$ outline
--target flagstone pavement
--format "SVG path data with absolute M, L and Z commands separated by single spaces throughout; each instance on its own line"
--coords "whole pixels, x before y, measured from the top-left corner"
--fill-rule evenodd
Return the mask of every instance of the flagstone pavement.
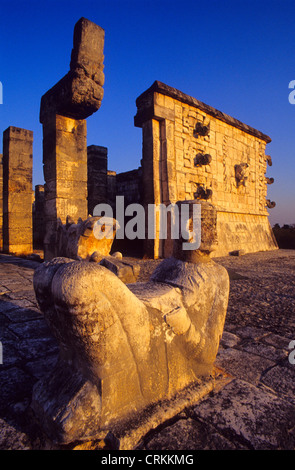
M 180 413 L 143 437 L 137 448 L 145 450 L 237 450 L 295 450 L 295 366 L 292 342 L 295 338 L 295 250 L 279 250 L 214 259 L 227 268 L 230 276 L 230 297 L 224 331 L 215 365 L 228 373 L 229 380 L 226 385 L 204 397 L 197 406 L 187 407 Z M 35 422 L 30 406 L 32 386 L 54 366 L 58 353 L 58 346 L 37 306 L 32 283 L 34 270 L 41 262 L 0 254 L 0 410 L 0 450 L 51 450 L 60 448 L 48 440 Z M 136 260 L 141 266 L 140 280 L 146 280 L 160 260 Z M 113 445 L 104 442 L 105 449 Z

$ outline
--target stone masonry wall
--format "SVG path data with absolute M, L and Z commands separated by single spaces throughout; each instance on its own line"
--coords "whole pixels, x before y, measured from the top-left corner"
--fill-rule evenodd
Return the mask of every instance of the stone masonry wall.
M 87 179 L 88 205 L 88 214 L 93 215 L 93 210 L 96 205 L 102 203 L 106 202 L 107 196 L 107 167 L 108 161 L 107 152 L 107 148 L 95 145 L 91 145 L 87 147 L 87 170 L 88 174 Z
M 213 108 L 160 82 L 156 82 L 136 100 L 137 114 L 135 118 L 135 125 L 143 128 L 143 181 L 145 204 L 154 203 L 167 205 L 179 200 L 200 199 L 208 200 L 216 206 L 218 212 L 219 242 L 215 256 L 225 255 L 234 250 L 257 251 L 277 248 L 269 225 L 266 199 L 268 181 L 265 175 L 269 158 L 265 153 L 266 144 L 272 140 L 268 136 Z M 171 243 L 156 240 L 147 242 L 147 250 L 152 257 L 169 256 Z
M 34 248 L 39 249 L 43 249 L 43 244 L 45 233 L 45 215 L 44 217 L 45 198 L 44 185 L 35 185 L 35 197 L 33 211 L 33 242 Z
M 124 201 L 126 205 L 134 203 L 141 203 L 142 199 L 142 173 L 141 166 L 137 169 L 125 172 L 119 173 L 116 176 L 116 196 L 124 196 Z
M 33 132 L 28 130 L 10 126 L 3 134 L 3 250 L 8 253 L 13 253 L 17 255 L 27 254 L 31 253 L 33 248 L 32 223 L 32 204 L 33 200 L 32 183 L 32 166 Z

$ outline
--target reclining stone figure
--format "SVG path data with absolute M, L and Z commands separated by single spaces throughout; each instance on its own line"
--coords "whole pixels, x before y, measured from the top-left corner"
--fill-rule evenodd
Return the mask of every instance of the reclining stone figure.
M 100 264 L 63 258 L 57 258 L 43 264 L 35 271 L 34 286 L 38 303 L 60 346 L 60 352 L 58 362 L 50 374 L 35 385 L 31 405 L 44 430 L 52 440 L 61 444 L 94 439 L 103 432 L 112 432 L 116 437 L 133 417 L 142 413 L 156 403 L 172 398 L 180 391 L 194 383 L 198 377 L 211 375 L 222 334 L 227 309 L 229 289 L 229 278 L 226 270 L 210 258 L 216 239 L 216 209 L 206 201 L 183 201 L 191 205 L 201 203 L 201 244 L 198 250 L 182 250 L 182 238 L 175 240 L 173 257 L 163 260 L 158 266 L 148 282 L 125 284 L 113 273 Z

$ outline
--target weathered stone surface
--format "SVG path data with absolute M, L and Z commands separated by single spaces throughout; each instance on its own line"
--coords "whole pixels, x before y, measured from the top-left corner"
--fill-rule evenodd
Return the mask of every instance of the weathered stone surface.
M 33 209 L 33 244 L 34 248 L 39 249 L 43 249 L 43 242 L 45 234 L 45 228 L 44 207 L 45 203 L 44 194 L 44 185 L 35 185 L 35 199 Z
M 32 406 L 40 420 L 45 431 L 49 435 L 54 436 L 55 441 L 63 442 L 65 434 L 68 441 L 75 441 L 77 435 L 82 435 L 89 439 L 96 436 L 96 431 L 99 427 L 101 407 L 101 399 L 97 388 L 88 381 L 77 371 L 76 371 L 66 363 L 59 361 L 48 378 L 36 384 L 34 388 Z M 59 402 L 56 401 L 55 397 L 57 390 L 59 394 Z M 47 416 L 53 416 L 57 418 L 49 420 Z M 94 431 L 94 436 L 90 433 Z
M 48 377 L 36 385 L 33 394 L 32 406 L 44 429 L 51 438 L 63 443 L 69 443 L 79 439 L 98 438 L 101 433 L 110 431 L 118 438 L 124 436 L 123 440 L 127 446 L 126 429 L 132 429 L 132 421 L 157 403 L 173 399 L 176 394 L 197 383 L 199 377 L 208 376 L 213 373 L 213 367 L 224 325 L 229 292 L 229 279 L 226 270 L 209 259 L 202 255 L 196 264 L 173 258 L 165 260 L 159 265 L 148 283 L 137 283 L 125 285 L 110 269 L 111 257 L 106 258 L 99 264 L 57 258 L 40 266 L 35 272 L 34 285 L 37 300 L 60 345 L 60 358 L 56 367 Z M 66 375 L 72 372 L 77 381 L 67 385 L 67 393 L 64 392 L 67 382 Z M 123 263 L 113 258 L 113 267 Z M 72 412 L 79 409 L 80 413 Z
M 163 204 L 168 206 L 182 200 L 207 199 L 216 206 L 217 214 L 218 245 L 212 256 L 224 256 L 235 250 L 244 249 L 246 253 L 251 252 L 277 249 L 277 244 L 269 224 L 266 205 L 271 208 L 273 204 L 267 200 L 267 180 L 265 176 L 269 159 L 265 152 L 265 147 L 271 140 L 267 135 L 179 91 L 160 82 L 156 81 L 150 88 L 136 99 L 137 113 L 134 119 L 135 125 L 142 128 L 143 143 L 142 174 L 143 200 L 146 208 L 148 204 Z M 172 245 L 169 239 L 161 240 L 157 232 L 155 239 L 145 241 L 145 254 L 152 258 L 166 257 L 172 255 Z
M 231 441 L 237 443 L 239 448 L 250 448 L 254 450 L 293 449 L 295 444 L 294 433 L 290 431 L 294 429 L 295 421 L 294 407 L 289 403 L 266 390 L 260 391 L 253 385 L 241 380 L 236 379 L 229 384 L 213 399 L 209 398 L 195 408 L 195 412 L 194 416 L 199 419 L 205 418 L 207 422 Z M 233 407 L 232 397 L 235 396 L 235 406 Z M 278 429 L 275 424 L 280 422 L 281 426 Z M 238 394 L 234 393 L 238 389 Z
M 23 433 L 20 432 L 16 433 L 14 427 L 10 425 L 2 419 L 0 417 L 0 450 L 28 450 L 31 448 L 27 436 Z
M 42 97 L 40 112 L 40 122 L 44 123 L 50 115 L 58 114 L 76 119 L 85 119 L 99 109 L 103 96 L 103 87 L 104 81 L 103 64 L 104 31 L 100 26 L 82 17 L 76 24 L 74 30 L 73 48 L 71 56 L 70 71 L 52 88 Z
M 226 367 L 227 372 L 240 379 L 245 380 L 254 384 L 258 384 L 261 378 L 262 372 L 267 368 L 275 366 L 275 362 L 263 357 L 249 353 L 246 351 L 240 351 L 236 349 L 223 349 L 219 351 L 218 356 L 216 360 L 217 365 L 222 368 Z
M 3 136 L 3 250 L 8 253 L 14 253 L 18 255 L 31 253 L 33 249 L 32 222 L 32 205 L 33 201 L 32 184 L 32 158 L 33 132 L 28 130 L 17 128 L 12 126 L 4 131 Z
M 294 426 L 289 428 L 288 419 L 295 410 L 292 395 L 294 382 L 293 365 L 287 360 L 289 342 L 294 339 L 294 272 L 295 250 L 280 250 L 269 252 L 249 254 L 242 257 L 227 257 L 216 260 L 237 275 L 231 277 L 231 288 L 224 332 L 219 347 L 249 351 L 253 356 L 269 354 L 268 360 L 275 361 L 277 365 L 269 369 L 266 363 L 259 382 L 253 384 L 257 395 L 254 414 L 252 414 L 253 393 L 243 393 L 243 410 L 247 409 L 246 413 L 242 412 L 240 405 L 241 399 L 240 388 L 244 389 L 245 380 L 235 380 L 223 404 L 236 416 L 236 420 L 227 420 L 228 427 L 221 425 L 223 419 L 220 406 L 220 398 L 223 388 L 216 388 L 216 377 L 210 382 L 206 377 L 202 400 L 210 397 L 210 405 L 203 409 L 201 418 L 197 416 L 197 409 L 200 404 L 200 399 L 193 400 L 199 392 L 198 386 L 182 398 L 182 406 L 175 406 L 176 401 L 158 404 L 158 418 L 150 415 L 136 430 L 136 436 L 129 434 L 125 442 L 140 442 L 139 449 L 146 449 L 149 454 L 160 449 L 172 453 L 176 450 L 205 448 L 211 450 L 219 449 L 222 443 L 228 450 L 227 441 L 232 448 L 250 450 L 254 449 L 261 420 L 255 418 L 261 416 L 266 427 L 270 424 L 261 448 L 268 449 L 270 445 L 277 450 L 290 448 L 290 440 L 295 438 Z M 1 394 L 1 417 L 9 427 L 9 433 L 0 433 L 0 449 L 17 449 L 24 446 L 24 434 L 33 450 L 64 449 L 51 442 L 35 424 L 29 407 L 32 386 L 36 379 L 40 379 L 52 371 L 54 358 L 58 358 L 57 344 L 49 329 L 39 328 L 39 335 L 37 339 L 33 328 L 25 328 L 27 338 L 22 339 L 22 328 L 17 329 L 18 336 L 10 329 L 13 323 L 25 324 L 38 316 L 45 322 L 43 315 L 37 308 L 35 300 L 32 307 L 32 280 L 35 267 L 41 265 L 27 259 L 1 254 L 0 259 L 0 337 L 3 347 L 3 362 L 0 366 Z M 68 446 L 68 448 L 101 449 L 118 449 L 118 441 L 109 433 L 100 440 L 94 440 Z M 139 281 L 145 283 L 161 260 L 133 259 L 141 266 Z M 285 403 L 282 407 L 270 406 L 265 415 L 265 393 L 270 393 Z M 239 439 L 237 430 L 244 428 L 246 419 L 253 422 L 252 431 L 248 433 L 247 441 Z M 210 423 L 214 409 L 219 410 L 213 427 Z M 247 374 L 248 380 L 256 375 Z M 17 304 L 13 303 L 19 293 Z M 31 306 L 26 308 L 27 301 Z M 0 423 L 4 430 L 5 424 Z M 266 346 L 263 351 L 262 344 Z
M 107 148 L 95 145 L 87 146 L 87 161 L 88 177 L 87 181 L 88 199 L 88 213 L 93 215 L 93 211 L 94 207 L 98 204 L 107 202 L 107 190 L 108 192 L 107 183 L 107 167 L 108 163 L 107 156 Z
M 70 70 L 66 76 L 62 79 L 41 98 L 40 121 L 43 125 L 43 155 L 45 186 L 45 220 L 44 257 L 47 261 L 58 255 L 56 234 L 58 227 L 58 218 L 64 225 L 68 215 L 77 223 L 79 218 L 86 219 L 88 214 L 87 199 L 87 154 L 86 123 L 85 119 L 99 109 L 103 95 L 103 84 L 104 80 L 103 63 L 104 30 L 99 26 L 82 17 L 75 25 L 73 47 L 71 58 Z
M 175 258 L 194 263 L 200 261 L 205 262 L 209 261 L 207 254 L 210 254 L 216 250 L 218 244 L 217 231 L 217 215 L 216 208 L 211 204 L 205 201 L 191 200 L 187 200 L 185 201 L 178 201 L 177 205 L 179 212 L 179 230 L 178 237 L 173 240 L 173 255 Z M 184 215 L 187 211 L 186 222 L 187 227 L 184 234 L 182 225 L 185 221 L 185 217 Z M 197 249 L 193 249 L 194 244 L 199 247 Z
M 173 424 L 162 430 L 155 436 L 150 439 L 146 444 L 145 448 L 148 450 L 167 450 L 167 444 L 169 441 L 169 450 L 172 449 L 177 451 L 192 450 L 232 450 L 236 449 L 235 445 L 216 431 L 214 427 L 203 423 L 194 419 L 188 418 L 186 419 L 179 419 Z
M 165 321 L 172 329 L 175 335 L 183 335 L 184 342 L 187 346 L 190 358 L 197 357 L 200 370 L 210 366 L 214 361 L 217 353 L 225 319 L 225 315 L 228 299 L 229 285 L 227 273 L 213 262 L 194 264 L 170 258 L 163 261 L 156 269 L 151 278 L 151 283 L 147 285 L 138 283 L 129 287 L 144 303 L 152 309 L 158 309 L 164 316 Z
M 275 392 L 280 394 L 283 398 L 292 403 L 295 404 L 295 400 L 293 388 L 289 384 L 294 383 L 295 379 L 295 367 L 289 363 L 287 357 L 283 362 L 281 357 L 283 367 L 276 366 L 266 371 L 266 372 L 262 377 L 262 383 L 264 384 Z
M 81 259 L 88 260 L 92 257 L 91 261 L 99 261 L 105 256 L 109 255 L 116 232 L 117 228 L 117 221 L 114 219 L 106 220 L 106 218 L 96 217 L 89 217 L 85 220 L 80 220 L 75 224 L 69 217 L 66 224 L 59 224 L 57 228 L 57 233 L 56 237 L 57 243 L 57 254 L 61 257 L 67 257 L 73 259 Z M 95 259 L 91 256 L 95 253 Z
M 118 276 L 120 280 L 126 284 L 132 283 L 136 282 L 140 271 L 140 267 L 138 264 L 134 263 L 127 262 L 121 259 L 119 259 L 113 256 L 104 258 L 98 262 L 99 264 L 105 267 L 111 271 Z

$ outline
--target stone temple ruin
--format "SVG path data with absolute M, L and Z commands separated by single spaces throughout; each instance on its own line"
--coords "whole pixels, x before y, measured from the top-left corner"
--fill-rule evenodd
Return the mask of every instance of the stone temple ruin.
M 1 216 L 3 220 L 1 245 L 6 252 L 18 254 L 29 254 L 34 247 L 44 249 L 45 259 L 50 259 L 58 254 L 57 230 L 59 225 L 87 219 L 97 204 L 108 203 L 115 209 L 116 196 L 124 196 L 125 205 L 139 203 L 146 207 L 150 204 L 170 206 L 180 200 L 209 200 L 217 209 L 218 248 L 211 256 L 223 256 L 240 251 L 249 252 L 272 250 L 278 248 L 268 220 L 268 210 L 274 207 L 275 203 L 267 198 L 267 186 L 275 180 L 265 176 L 267 166 L 272 164 L 271 157 L 265 154 L 266 144 L 272 140 L 265 134 L 177 90 L 157 81 L 136 100 L 137 112 L 133 123 L 142 129 L 143 145 L 141 165 L 135 170 L 117 174 L 113 171 L 108 170 L 108 149 L 98 145 L 86 145 L 86 118 L 99 109 L 103 95 L 103 53 L 104 31 L 92 23 L 82 19 L 76 24 L 70 70 L 41 100 L 40 119 L 43 126 L 43 157 L 45 186 L 37 185 L 32 195 L 32 131 L 11 127 L 3 133 L 3 163 L 1 167 L 3 194 L 3 207 Z M 145 239 L 141 245 L 141 254 L 151 258 L 160 258 L 170 256 L 173 244 L 169 236 L 162 241 L 157 234 L 154 240 Z M 96 40 L 88 41 L 93 36 Z
M 19 255 L 28 255 L 36 248 L 44 250 L 44 261 L 35 272 L 34 287 L 38 303 L 59 344 L 60 356 L 55 368 L 34 387 L 32 408 L 47 434 L 56 442 L 64 444 L 79 440 L 94 439 L 107 432 L 119 437 L 134 418 L 196 383 L 199 377 L 212 375 L 227 310 L 229 283 L 228 272 L 211 257 L 244 252 L 271 250 L 278 248 L 268 220 L 268 209 L 276 204 L 267 199 L 267 185 L 274 181 L 264 175 L 272 160 L 265 152 L 268 136 L 217 110 L 158 81 L 136 99 L 137 111 L 133 124 L 143 130 L 142 160 L 139 168 L 123 173 L 108 170 L 108 149 L 100 145 L 87 145 L 86 119 L 101 107 L 104 81 L 103 65 L 104 29 L 82 17 L 75 26 L 69 72 L 41 98 L 40 117 L 43 129 L 43 162 L 45 185 L 36 185 L 34 196 L 32 190 L 32 131 L 10 127 L 3 133 L 3 156 L 1 168 L 2 202 L 2 251 Z M 116 196 L 124 196 L 125 205 L 139 202 L 145 209 L 151 204 L 189 208 L 188 225 L 192 222 L 191 214 L 194 207 L 201 208 L 200 246 L 184 252 L 181 237 L 160 238 L 160 220 L 156 218 L 155 237 L 142 239 L 141 254 L 154 259 L 163 258 L 148 282 L 137 282 L 137 267 L 126 264 L 121 253 L 114 253 L 117 243 Z M 95 205 L 108 203 L 115 211 L 106 225 L 94 212 Z M 112 229 L 112 237 L 95 237 L 94 229 L 98 223 L 105 234 Z M 168 227 L 172 219 L 167 211 Z

